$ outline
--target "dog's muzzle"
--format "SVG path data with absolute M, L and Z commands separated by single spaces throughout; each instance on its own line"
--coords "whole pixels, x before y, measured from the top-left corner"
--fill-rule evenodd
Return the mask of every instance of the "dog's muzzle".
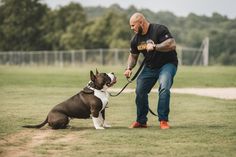
M 111 82 L 107 84 L 105 84 L 109 87 L 113 86 L 117 81 L 115 76 L 114 73 L 109 73 L 107 74 L 111 80 Z

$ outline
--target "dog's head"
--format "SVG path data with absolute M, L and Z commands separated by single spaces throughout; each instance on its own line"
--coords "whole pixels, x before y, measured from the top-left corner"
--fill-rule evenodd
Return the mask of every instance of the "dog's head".
M 102 89 L 106 90 L 108 88 L 112 86 L 116 83 L 116 78 L 114 74 L 115 73 L 99 73 L 97 69 L 96 70 L 96 74 L 93 73 L 93 71 L 90 71 L 90 78 L 93 84 L 93 88 L 100 90 Z

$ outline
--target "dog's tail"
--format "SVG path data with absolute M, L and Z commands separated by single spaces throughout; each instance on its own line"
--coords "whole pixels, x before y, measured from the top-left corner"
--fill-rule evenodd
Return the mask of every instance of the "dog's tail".
M 44 125 L 48 123 L 48 117 L 47 117 L 44 122 L 40 123 L 42 124 L 34 125 L 25 125 L 21 127 L 30 128 L 40 128 L 44 126 Z

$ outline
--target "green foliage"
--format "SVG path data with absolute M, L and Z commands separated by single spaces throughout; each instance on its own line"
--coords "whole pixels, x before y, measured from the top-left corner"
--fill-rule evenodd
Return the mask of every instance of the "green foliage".
M 46 6 L 39 3 L 39 0 L 2 0 L 2 5 L 0 5 L 1 15 L 0 26 L 1 30 L 0 35 L 1 36 L 0 43 L 0 50 L 36 50 L 41 49 L 39 48 L 45 44 L 41 41 L 41 39 L 43 34 L 41 33 L 40 26 L 42 23 L 42 19 L 44 16 L 47 9 L 47 7 Z
M 129 43 L 128 43 L 127 39 L 130 38 L 129 29 L 128 25 L 124 25 L 126 24 L 128 20 L 124 14 L 119 15 L 116 13 L 110 12 L 106 13 L 106 14 L 94 21 L 89 23 L 84 30 L 85 44 L 87 49 L 88 48 L 127 48 Z
M 83 31 L 82 33 L 83 26 L 80 21 L 76 21 L 75 23 L 68 26 L 64 34 L 61 36 L 60 43 L 61 46 L 65 48 L 64 49 L 68 50 L 75 49 L 83 49 L 84 47 L 83 37 L 84 39 L 83 35 Z
M 51 49 L 56 50 L 64 49 L 62 50 L 79 49 L 84 48 L 83 43 L 83 35 L 82 31 L 86 21 L 86 16 L 84 13 L 83 9 L 80 4 L 74 3 L 70 3 L 69 5 L 62 7 L 58 10 L 54 10 L 47 13 L 45 14 L 47 15 L 44 20 L 45 21 L 44 26 L 46 33 L 45 40 L 50 44 L 51 42 Z
M 236 19 L 230 19 L 217 13 L 213 13 L 211 17 L 201 16 L 191 13 L 186 17 L 176 17 L 172 12 L 162 11 L 155 13 L 147 9 L 138 9 L 131 5 L 128 9 L 121 8 L 118 4 L 114 4 L 107 8 L 103 7 L 83 7 L 78 3 L 71 3 L 65 6 L 52 10 L 45 5 L 41 4 L 39 0 L 2 0 L 0 4 L 0 51 L 21 50 L 25 51 L 34 50 L 65 50 L 89 48 L 128 48 L 132 33 L 129 27 L 129 18 L 133 13 L 138 11 L 143 13 L 151 23 L 158 23 L 166 25 L 170 30 L 179 45 L 190 47 L 200 47 L 203 39 L 208 36 L 210 40 L 210 64 L 236 65 L 235 59 L 236 47 Z

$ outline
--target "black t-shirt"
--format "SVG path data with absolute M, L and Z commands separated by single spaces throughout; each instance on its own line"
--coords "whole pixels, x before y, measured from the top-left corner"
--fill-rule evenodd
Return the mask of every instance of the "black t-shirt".
M 167 52 L 161 52 L 155 51 L 147 52 L 146 50 L 147 40 L 151 40 L 150 39 L 156 44 L 158 44 L 170 38 L 173 38 L 167 27 L 163 25 L 157 24 L 150 24 L 148 30 L 146 34 L 144 35 L 135 34 L 132 39 L 131 42 L 131 47 L 130 52 L 134 54 L 137 54 L 142 53 L 146 59 L 146 66 L 150 67 L 151 68 L 159 68 L 163 66 L 164 64 L 169 63 L 173 63 L 177 68 L 178 63 L 177 54 L 175 50 L 174 50 Z

